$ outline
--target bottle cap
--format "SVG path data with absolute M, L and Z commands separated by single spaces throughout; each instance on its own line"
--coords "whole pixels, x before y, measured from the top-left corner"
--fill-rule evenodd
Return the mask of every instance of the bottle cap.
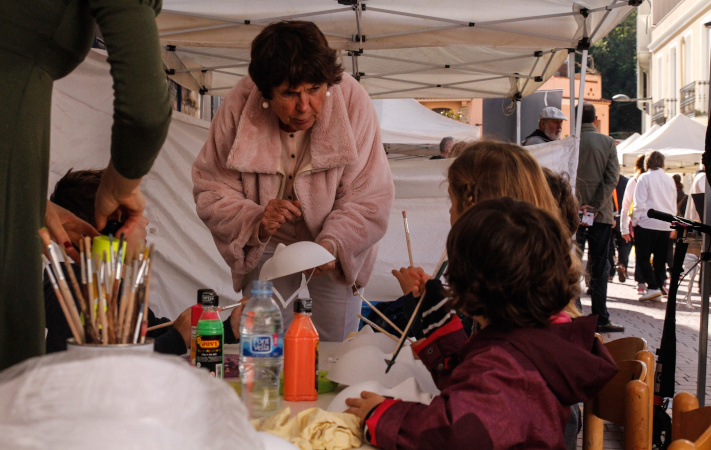
M 202 297 L 202 303 L 203 307 L 209 307 L 213 306 L 215 307 L 219 305 L 219 296 L 213 291 L 211 292 L 206 292 Z
M 300 298 L 295 300 L 294 305 L 294 313 L 312 313 L 312 300 L 309 298 Z
M 251 292 L 252 296 L 262 295 L 271 297 L 272 293 L 272 281 L 267 281 L 253 280 L 253 286 Z
M 203 301 L 203 296 L 206 295 L 212 294 L 216 294 L 216 292 L 212 289 L 202 288 L 204 289 L 198 289 L 197 292 L 197 303 L 202 305 Z

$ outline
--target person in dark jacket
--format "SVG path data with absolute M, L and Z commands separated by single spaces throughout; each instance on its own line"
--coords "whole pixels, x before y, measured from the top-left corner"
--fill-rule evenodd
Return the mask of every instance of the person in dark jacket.
M 596 319 L 588 316 L 572 320 L 563 310 L 579 292 L 580 262 L 570 250 L 570 239 L 559 218 L 530 204 L 506 197 L 477 203 L 461 215 L 454 224 L 447 240 L 449 264 L 446 274 L 450 302 L 440 302 L 438 296 L 425 296 L 422 318 L 426 339 L 412 348 L 431 372 L 441 393 L 428 404 L 388 399 L 371 392 L 361 392 L 361 398 L 347 398 L 348 412 L 361 418 L 365 437 L 371 444 L 387 449 L 402 448 L 565 448 L 563 433 L 572 404 L 590 399 L 616 374 L 618 368 L 600 341 L 595 338 Z M 484 328 L 468 340 L 457 315 L 450 312 L 451 306 L 475 319 Z M 436 292 L 434 280 L 427 283 L 426 292 Z
M 522 141 L 521 145 L 526 146 L 540 144 L 555 141 L 561 139 L 562 127 L 562 122 L 568 119 L 561 110 L 555 107 L 544 107 L 539 114 L 539 127 Z
M 74 171 L 70 170 L 57 183 L 50 199 L 55 204 L 71 212 L 81 219 L 93 225 L 95 197 L 103 174 L 103 170 L 88 170 Z M 67 340 L 72 334 L 50 281 L 45 273 L 43 284 L 47 334 L 46 343 L 46 353 L 66 350 Z M 154 339 L 155 352 L 179 355 L 186 353 L 191 339 L 191 309 L 187 308 L 175 321 L 172 326 L 162 328 L 149 332 L 147 336 Z M 237 343 L 239 334 L 239 324 L 242 308 L 237 306 L 232 312 L 229 318 L 223 322 L 225 331 L 225 344 Z M 126 238 L 126 247 L 130 248 L 146 238 L 145 228 L 149 220 L 143 216 L 140 222 Z M 149 307 L 148 326 L 150 327 L 171 321 L 167 318 L 158 318 Z M 78 265 L 71 264 L 78 280 L 80 277 L 80 269 Z M 70 285 L 75 298 L 78 298 Z

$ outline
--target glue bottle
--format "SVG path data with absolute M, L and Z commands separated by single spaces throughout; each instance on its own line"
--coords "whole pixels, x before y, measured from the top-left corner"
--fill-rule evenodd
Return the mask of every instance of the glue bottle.
M 219 379 L 223 379 L 224 357 L 223 351 L 224 347 L 224 327 L 219 315 L 218 307 L 219 299 L 218 295 L 213 292 L 204 294 L 202 298 L 202 304 L 203 312 L 197 324 L 196 331 L 196 367 L 201 368 L 206 368 L 214 376 Z
M 203 311 L 202 305 L 203 295 L 208 295 L 217 294 L 211 289 L 199 289 L 197 292 L 197 303 L 191 307 L 191 336 L 190 359 L 191 366 L 196 366 L 196 334 L 197 324 Z
M 318 396 L 318 359 L 319 339 L 318 334 L 311 320 L 312 304 L 312 299 L 297 299 L 294 303 L 294 318 L 284 338 L 284 400 L 289 401 L 316 401 Z

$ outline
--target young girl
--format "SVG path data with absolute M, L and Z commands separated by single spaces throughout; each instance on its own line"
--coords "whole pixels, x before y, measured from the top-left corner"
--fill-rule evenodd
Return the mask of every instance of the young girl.
M 596 317 L 582 317 L 572 321 L 561 311 L 579 292 L 580 264 L 571 252 L 569 234 L 557 216 L 529 203 L 506 198 L 483 201 L 472 190 L 471 207 L 459 215 L 453 199 L 453 226 L 447 241 L 449 264 L 446 276 L 451 305 L 442 305 L 434 280 L 428 282 L 423 306 L 423 325 L 427 339 L 412 347 L 430 371 L 441 392 L 429 405 L 390 399 L 371 392 L 361 392 L 361 398 L 347 399 L 348 411 L 361 418 L 367 441 L 381 448 L 565 448 L 563 432 L 572 404 L 589 399 L 616 373 L 616 365 L 595 336 Z M 444 313 L 450 306 L 475 319 L 483 329 L 468 340 L 458 316 Z

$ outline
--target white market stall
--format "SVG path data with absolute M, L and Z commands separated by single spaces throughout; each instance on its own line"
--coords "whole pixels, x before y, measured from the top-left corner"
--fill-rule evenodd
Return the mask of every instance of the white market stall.
M 626 171 L 633 171 L 636 158 L 641 154 L 654 150 L 660 151 L 665 157 L 665 163 L 666 169 L 676 171 L 696 171 L 699 167 L 702 154 L 704 150 L 706 127 L 682 114 L 680 113 L 655 131 L 646 133 L 617 154 L 621 163 Z
M 444 137 L 451 136 L 456 140 L 478 140 L 481 134 L 480 128 L 456 121 L 435 112 L 424 106 L 412 98 L 406 99 L 374 99 L 372 100 L 380 125 L 383 144 L 404 144 L 422 146 L 437 146 Z

